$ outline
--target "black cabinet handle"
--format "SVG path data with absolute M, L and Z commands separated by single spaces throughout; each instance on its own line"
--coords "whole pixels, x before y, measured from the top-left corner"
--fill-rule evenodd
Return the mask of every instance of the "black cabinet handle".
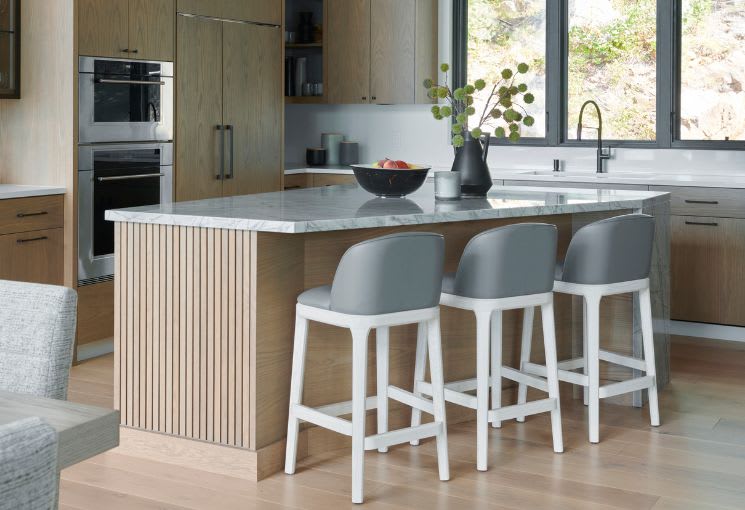
M 719 203 L 718 201 L 712 200 L 687 200 L 689 199 L 685 200 L 685 203 L 694 204 L 718 205 Z
M 362 99 L 364 101 L 368 100 L 367 99 L 367 96 L 363 96 Z
M 219 157 L 219 173 L 216 174 L 216 180 L 223 180 L 224 178 L 225 151 L 224 147 L 225 143 L 225 130 L 223 125 L 217 125 L 216 130 L 220 133 L 219 142 L 220 146 Z
M 286 186 L 285 185 L 284 190 L 301 189 L 302 187 L 303 186 L 296 185 L 294 186 Z
M 49 238 L 46 236 L 42 236 L 40 237 L 25 239 L 19 239 L 17 240 L 17 244 L 22 244 L 34 242 L 39 241 L 46 240 Z
M 18 219 L 19 218 L 31 217 L 38 216 L 46 215 L 49 213 L 46 211 L 39 211 L 41 212 L 27 213 L 19 213 L 16 215 Z
M 701 222 L 689 221 L 685 221 L 686 226 L 687 225 L 704 226 L 710 226 L 715 227 L 719 225 L 717 222 Z
M 377 98 L 376 96 L 372 96 L 371 99 L 372 100 L 374 101 L 378 99 Z
M 136 54 L 140 51 L 138 49 L 134 49 L 129 52 Z
M 229 148 L 228 172 L 225 176 L 225 179 L 232 179 L 234 176 L 234 125 L 227 125 L 223 128 L 228 132 Z
M 125 49 L 121 49 L 120 52 L 127 53 L 128 53 L 131 51 L 127 48 L 123 48 Z

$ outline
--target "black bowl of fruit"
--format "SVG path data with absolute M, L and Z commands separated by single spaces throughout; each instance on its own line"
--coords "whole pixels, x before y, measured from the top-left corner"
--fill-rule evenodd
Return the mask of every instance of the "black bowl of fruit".
M 370 193 L 382 198 L 401 198 L 418 190 L 423 184 L 431 167 L 411 164 L 398 160 L 384 159 L 373 164 L 363 165 L 351 165 L 356 179 L 360 186 Z

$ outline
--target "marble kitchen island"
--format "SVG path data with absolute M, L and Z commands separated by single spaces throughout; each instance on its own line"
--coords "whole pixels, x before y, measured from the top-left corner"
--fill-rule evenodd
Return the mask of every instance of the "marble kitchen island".
M 657 231 L 651 276 L 659 382 L 662 387 L 668 381 L 669 255 L 669 194 L 657 192 L 547 188 L 495 187 L 486 199 L 436 203 L 431 183 L 406 199 L 377 199 L 353 185 L 318 188 L 110 211 L 106 219 L 116 222 L 115 335 L 115 407 L 121 411 L 123 451 L 185 466 L 199 463 L 201 469 L 257 481 L 283 467 L 296 296 L 305 289 L 330 283 L 344 250 L 362 240 L 399 231 L 429 231 L 442 233 L 446 241 L 446 271 L 454 270 L 467 240 L 483 230 L 518 222 L 548 222 L 559 227 L 559 258 L 563 255 L 574 231 L 590 221 L 635 210 L 656 216 Z M 304 400 L 311 406 L 350 400 L 351 340 L 347 331 L 312 323 L 310 330 Z M 475 372 L 475 319 L 468 313 L 447 308 L 442 315 L 443 352 L 446 381 L 472 377 Z M 639 356 L 641 348 L 636 306 L 630 296 L 605 298 L 601 312 L 601 340 L 605 348 Z M 559 358 L 568 358 L 581 347 L 581 302 L 567 296 L 556 296 L 556 318 Z M 390 384 L 409 388 L 413 381 L 415 326 L 391 330 Z M 347 438 L 309 427 L 301 435 L 299 455 L 306 455 L 345 445 Z M 504 361 L 514 365 L 517 360 L 521 312 L 507 312 L 504 317 Z M 391 401 L 390 423 L 393 428 L 409 420 L 409 412 Z M 450 423 L 473 419 L 474 413 L 461 407 L 447 407 Z M 626 369 L 601 367 L 602 380 L 623 380 L 631 375 Z M 535 361 L 542 357 L 541 321 L 535 321 Z M 374 344 L 371 340 L 369 391 L 374 392 Z M 505 403 L 514 398 L 513 391 L 504 381 Z M 616 403 L 641 404 L 637 396 Z

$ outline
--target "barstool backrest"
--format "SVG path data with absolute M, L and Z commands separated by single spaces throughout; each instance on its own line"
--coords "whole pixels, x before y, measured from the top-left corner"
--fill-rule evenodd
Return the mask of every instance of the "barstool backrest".
M 649 277 L 655 225 L 653 216 L 641 214 L 629 214 L 601 220 L 583 227 L 577 231 L 570 243 L 565 260 L 562 276 L 564 282 L 581 284 L 600 285 L 645 279 Z
M 444 256 L 444 237 L 433 233 L 400 233 L 361 242 L 348 249 L 341 259 L 332 284 L 330 309 L 337 312 L 358 315 L 376 315 L 437 307 L 441 291 Z
M 496 228 L 482 233 L 469 240 L 460 261 L 455 278 L 455 291 L 457 295 L 478 299 L 495 299 L 544 293 L 553 291 L 557 246 L 557 229 L 554 225 L 531 223 L 525 223 Z

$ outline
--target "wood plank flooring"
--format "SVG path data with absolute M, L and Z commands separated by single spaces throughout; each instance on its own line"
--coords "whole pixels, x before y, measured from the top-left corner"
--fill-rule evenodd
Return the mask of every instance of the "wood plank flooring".
M 552 454 L 549 416 L 529 417 L 524 425 L 506 421 L 502 429 L 490 429 L 490 471 L 481 474 L 475 470 L 475 428 L 472 422 L 449 428 L 451 482 L 438 482 L 434 442 L 429 441 L 416 448 L 405 445 L 392 448 L 388 454 L 366 453 L 365 508 L 380 509 L 599 509 L 705 510 L 745 508 L 745 345 L 677 337 L 672 343 L 672 382 L 660 396 L 663 425 L 657 429 L 649 428 L 648 412 L 601 403 L 601 444 L 591 446 L 586 439 L 585 408 L 564 390 L 562 405 L 566 453 Z M 65 510 L 134 509 L 311 509 L 360 508 L 351 503 L 351 458 L 348 450 L 331 451 L 300 461 L 296 476 L 277 474 L 257 484 L 200 470 L 198 466 L 183 468 L 125 455 L 117 449 L 62 471 L 60 508 Z M 113 397 L 113 356 L 88 361 L 72 369 L 69 400 L 110 407 Z

